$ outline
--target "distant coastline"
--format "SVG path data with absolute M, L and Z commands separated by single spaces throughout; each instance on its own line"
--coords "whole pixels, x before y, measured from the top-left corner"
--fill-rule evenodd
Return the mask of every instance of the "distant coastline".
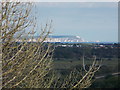
M 72 44 L 73 43 L 73 44 L 76 43 L 77 44 L 77 43 L 114 44 L 114 43 L 118 43 L 118 42 L 50 42 L 50 43 L 69 43 L 70 44 L 70 43 Z M 48 42 L 49 43 L 49 42 Z M 120 43 L 120 42 L 119 42 Z
M 80 36 L 72 36 L 72 35 L 49 35 L 44 42 L 48 42 L 48 43 L 71 43 L 72 44 L 72 43 L 95 43 L 95 44 L 114 44 L 114 43 L 120 43 L 120 42 L 118 42 L 117 41 L 115 42 L 115 41 L 88 41 L 83 39 L 83 38 L 81 38 Z M 39 36 L 34 36 L 34 39 L 33 40 L 31 40 L 31 38 L 29 36 L 27 38 L 25 37 L 26 40 L 27 40 L 27 42 L 31 42 L 32 41 L 32 42 L 37 42 L 37 39 L 39 38 Z M 22 42 L 22 38 L 17 39 L 17 38 L 15 39 L 16 42 Z M 24 38 L 24 37 L 23 38 Z

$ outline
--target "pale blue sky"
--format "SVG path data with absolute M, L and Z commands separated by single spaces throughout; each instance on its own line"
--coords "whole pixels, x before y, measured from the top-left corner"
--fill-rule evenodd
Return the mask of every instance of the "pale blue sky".
M 80 2 L 75 3 L 71 2 L 63 3 L 54 3 L 50 2 L 52 3 L 37 3 L 36 6 L 37 17 L 37 21 L 38 25 L 40 25 L 46 23 L 47 21 L 52 19 L 53 21 L 53 25 L 52 23 L 53 28 L 53 32 L 52 35 L 75 35 L 79 36 L 88 41 L 98 41 L 96 40 L 103 41 L 117 41 L 118 39 L 118 12 L 117 1 L 116 3 L 114 2 L 90 2 L 92 3 L 86 2 L 87 3 Z

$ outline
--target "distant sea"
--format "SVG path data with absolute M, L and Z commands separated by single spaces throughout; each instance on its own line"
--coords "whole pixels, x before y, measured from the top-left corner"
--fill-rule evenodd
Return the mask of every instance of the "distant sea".
M 118 42 L 50 42 L 50 43 L 71 43 L 72 44 L 72 43 L 94 43 L 94 44 L 114 44 L 114 43 L 118 43 Z M 120 43 L 120 42 L 119 42 Z

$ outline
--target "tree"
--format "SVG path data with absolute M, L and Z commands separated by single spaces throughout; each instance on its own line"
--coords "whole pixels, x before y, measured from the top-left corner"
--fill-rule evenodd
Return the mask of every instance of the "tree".
M 41 28 L 41 32 L 39 36 L 39 37 L 35 43 L 34 42 L 35 27 L 36 25 L 35 21 L 36 17 L 31 18 L 31 12 L 33 5 L 32 3 L 26 2 L 28 3 L 18 2 L 1 2 L 2 8 L 0 12 L 2 16 L 0 20 L 0 27 L 2 47 L 2 55 L 2 74 L 0 73 L 2 77 L 2 87 L 5 88 L 13 88 L 17 87 L 24 88 L 39 88 L 62 87 L 67 87 L 72 89 L 75 88 L 82 88 L 89 87 L 91 84 L 92 77 L 93 77 L 95 72 L 101 67 L 96 65 L 98 65 L 98 63 L 95 59 L 92 65 L 87 72 L 84 65 L 85 74 L 81 78 L 77 78 L 78 75 L 79 77 L 81 72 L 79 72 L 76 77 L 75 74 L 71 73 L 68 80 L 64 79 L 64 82 L 58 83 L 59 79 L 59 77 L 55 77 L 55 73 L 49 74 L 51 70 L 52 66 L 52 59 L 53 49 L 51 44 L 50 43 L 46 43 L 44 42 L 47 37 L 50 33 L 51 27 L 51 21 L 50 24 L 46 24 L 44 28 Z M 75 76 L 74 78 L 75 80 L 73 81 L 71 76 Z M 28 39 L 31 39 L 29 43 Z M 20 43 L 17 42 L 19 41 Z
M 33 77 L 34 79 L 34 84 L 38 83 L 37 82 L 37 80 L 39 80 L 43 81 L 43 77 L 48 73 L 51 65 L 51 57 L 50 55 L 51 51 L 50 44 L 47 44 L 46 48 L 45 45 L 44 41 L 50 32 L 51 31 L 49 31 L 51 27 L 46 24 L 46 25 L 42 32 L 36 43 L 28 43 L 28 41 L 26 37 L 25 38 L 25 33 L 33 42 L 33 39 L 35 24 L 34 22 L 35 18 L 31 18 L 30 15 L 32 4 L 30 3 L 11 2 L 2 2 L 2 13 L 1 24 L 2 24 L 0 28 L 2 35 L 1 34 L 2 44 L 2 86 L 5 87 L 15 87 L 19 85 L 19 86 L 24 87 L 22 86 L 28 87 L 35 87 L 35 85 L 33 86 Z M 20 43 L 16 43 L 15 41 L 18 40 L 22 40 Z M 24 83 L 28 83 L 29 82 L 28 86 L 23 85 L 23 81 Z M 29 28 L 33 29 L 26 32 L 27 29 L 31 29 Z M 48 31 L 46 30 L 49 29 Z

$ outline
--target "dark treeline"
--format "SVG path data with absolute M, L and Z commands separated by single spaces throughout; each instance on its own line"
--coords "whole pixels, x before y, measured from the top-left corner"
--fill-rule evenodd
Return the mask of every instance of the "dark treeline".
M 78 45 L 74 44 L 71 46 L 64 46 L 64 48 L 61 44 L 61 46 L 57 46 L 55 49 L 53 58 L 57 58 L 58 59 L 62 58 L 71 59 L 69 58 L 74 59 L 72 58 L 77 59 L 78 59 L 82 58 L 83 54 L 87 59 L 88 57 L 88 59 L 93 57 L 93 55 L 96 55 L 98 59 L 103 58 L 107 58 L 109 59 L 114 58 L 118 58 L 118 46 L 116 44 L 110 45 L 101 45 L 103 46 L 99 45 L 95 45 L 95 44 L 93 45 L 85 44 L 81 46 L 82 45 L 76 46 Z
M 93 44 L 81 43 L 75 44 L 63 43 L 65 44 L 61 43 L 52 43 L 55 48 L 53 58 L 58 59 L 64 58 L 65 59 L 81 59 L 83 56 L 84 55 L 86 59 L 93 58 L 93 55 L 96 55 L 97 57 L 97 59 L 105 58 L 109 58 L 107 59 L 111 60 L 111 58 L 120 58 L 120 55 L 119 44 L 116 43 L 112 44 Z M 19 42 L 14 42 L 15 46 L 16 45 L 22 44 Z M 27 45 L 36 43 L 37 42 L 32 43 L 34 42 L 28 42 L 28 44 Z M 47 47 L 47 44 L 49 43 L 44 43 L 44 46 Z M 37 43 L 38 45 L 41 43 Z

